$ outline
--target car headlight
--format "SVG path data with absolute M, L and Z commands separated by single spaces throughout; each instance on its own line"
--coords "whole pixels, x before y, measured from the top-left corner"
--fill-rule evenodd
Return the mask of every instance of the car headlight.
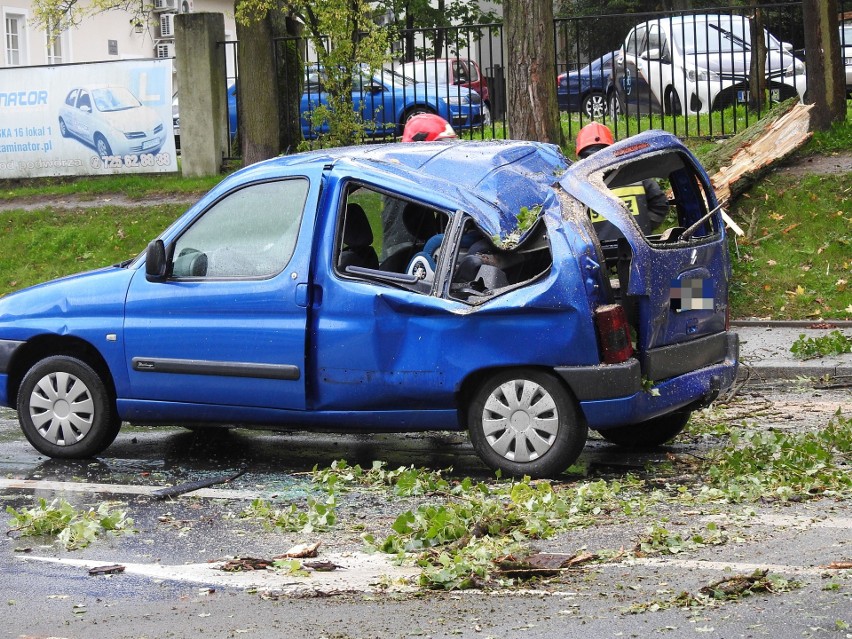
M 465 105 L 469 104 L 470 100 L 469 100 L 468 96 L 450 95 L 446 99 L 449 104 L 454 106 Z
M 704 69 L 688 69 L 686 73 L 688 80 L 692 82 L 708 81 L 717 81 L 720 79 L 720 75 L 716 72 Z
M 799 60 L 795 60 L 792 64 L 785 68 L 784 73 L 784 77 L 791 77 L 803 75 L 805 72 L 805 64 Z

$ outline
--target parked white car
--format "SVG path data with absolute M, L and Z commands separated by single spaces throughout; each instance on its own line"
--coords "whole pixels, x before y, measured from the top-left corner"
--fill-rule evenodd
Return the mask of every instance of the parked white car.
M 749 19 L 743 16 L 719 14 L 701 14 L 651 20 L 636 26 L 628 33 L 623 46 L 615 59 L 613 76 L 608 94 L 610 109 L 634 115 L 651 113 L 692 114 L 716 110 L 748 100 L 751 43 Z M 792 54 L 792 45 L 781 42 L 764 29 L 767 52 L 765 67 L 768 86 L 773 100 L 783 100 L 797 95 L 803 100 L 806 88 L 805 65 Z
M 90 85 L 71 89 L 59 111 L 59 128 L 63 137 L 73 136 L 95 149 L 99 156 L 157 154 L 166 140 L 166 131 L 161 118 L 156 110 L 141 103 L 126 86 Z

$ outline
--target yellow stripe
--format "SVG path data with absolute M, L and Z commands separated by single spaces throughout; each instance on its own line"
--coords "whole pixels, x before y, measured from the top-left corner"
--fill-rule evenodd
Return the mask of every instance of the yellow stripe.
M 619 197 L 622 198 L 630 196 L 638 196 L 645 195 L 645 188 L 641 185 L 632 185 L 611 189 L 614 194 Z

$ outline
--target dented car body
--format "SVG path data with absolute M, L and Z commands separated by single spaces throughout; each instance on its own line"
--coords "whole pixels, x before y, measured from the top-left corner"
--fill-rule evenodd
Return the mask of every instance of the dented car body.
M 708 176 L 687 149 L 670 134 L 649 131 L 571 165 L 554 146 L 529 142 L 454 142 L 382 145 L 310 152 L 260 163 L 233 174 L 200 200 L 133 261 L 39 285 L 0 299 L 0 403 L 17 408 L 24 434 L 40 452 L 57 457 L 96 456 L 111 444 L 123 422 L 404 431 L 437 429 L 466 430 L 485 463 L 515 475 L 543 476 L 561 472 L 579 456 L 591 427 L 612 442 L 627 446 L 657 445 L 673 438 L 685 425 L 690 412 L 733 384 L 737 366 L 737 338 L 727 327 L 730 268 L 722 219 Z M 671 190 L 671 214 L 661 233 L 645 236 L 612 189 L 648 178 L 664 179 Z M 589 218 L 592 210 L 619 229 L 619 239 L 601 243 Z

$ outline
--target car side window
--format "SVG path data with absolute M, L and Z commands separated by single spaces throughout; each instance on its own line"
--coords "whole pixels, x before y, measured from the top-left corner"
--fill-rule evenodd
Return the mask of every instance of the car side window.
M 91 101 L 88 93 L 81 90 L 77 104 L 77 108 L 80 109 L 87 108 L 91 111 Z
M 348 190 L 337 224 L 337 247 L 334 260 L 335 269 L 341 275 L 378 281 L 425 292 L 431 287 L 438 255 L 449 220 L 449 215 L 426 204 L 412 201 L 356 184 Z
M 78 89 L 73 89 L 68 95 L 65 102 L 69 107 L 74 107 L 78 92 Z
M 637 57 L 642 51 L 642 47 L 645 37 L 645 27 L 640 26 L 633 30 L 628 38 L 626 46 L 626 53 Z
M 210 207 L 176 242 L 173 253 L 173 276 L 200 278 L 259 278 L 273 276 L 284 269 L 293 254 L 308 192 L 309 184 L 307 179 L 298 178 L 250 185 L 230 193 Z

